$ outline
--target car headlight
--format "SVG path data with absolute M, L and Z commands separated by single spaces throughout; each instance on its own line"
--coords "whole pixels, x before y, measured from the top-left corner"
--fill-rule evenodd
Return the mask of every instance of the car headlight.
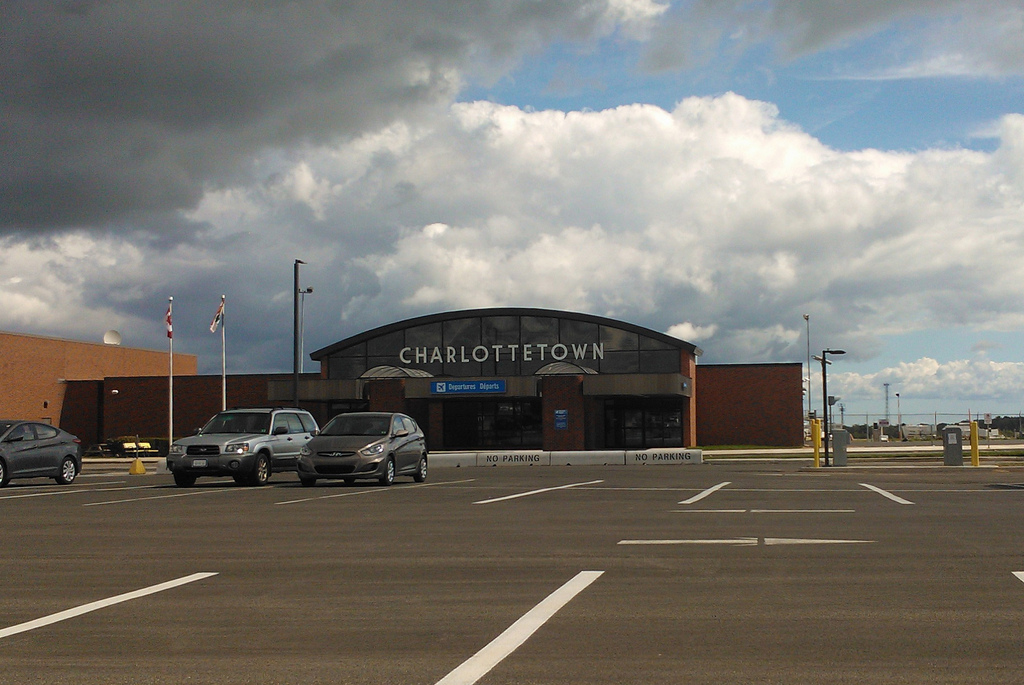
M 385 444 L 382 442 L 378 442 L 359 450 L 360 454 L 370 457 L 380 455 L 385 449 Z
M 172 444 L 169 451 L 169 455 L 184 455 L 186 451 L 185 446 L 180 444 Z
M 249 452 L 250 446 L 246 441 L 242 443 L 236 443 L 228 444 L 224 449 L 225 454 L 244 454 Z
M 303 445 L 300 449 L 300 455 L 304 456 L 308 456 L 312 454 L 312 452 L 308 446 L 309 445 Z

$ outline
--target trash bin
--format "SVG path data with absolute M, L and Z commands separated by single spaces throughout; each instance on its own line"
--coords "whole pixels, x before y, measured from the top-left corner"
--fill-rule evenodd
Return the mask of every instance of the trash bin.
M 942 430 L 944 466 L 963 466 L 963 438 L 961 428 L 954 426 L 947 426 Z
M 831 443 L 833 447 L 832 466 L 847 466 L 847 450 L 850 440 L 850 435 L 848 431 L 844 430 L 834 430 L 832 434 L 832 439 Z

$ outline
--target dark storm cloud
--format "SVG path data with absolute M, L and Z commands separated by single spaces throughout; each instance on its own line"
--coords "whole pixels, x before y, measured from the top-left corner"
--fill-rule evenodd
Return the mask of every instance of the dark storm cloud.
M 498 74 L 521 54 L 557 36 L 586 37 L 601 24 L 605 2 L 509 2 L 374 0 L 302 2 L 80 1 L 5 2 L 0 8 L 0 217 L 0 234 L 143 221 L 158 213 L 193 207 L 206 188 L 237 180 L 246 173 L 246 160 L 259 151 L 304 142 L 320 142 L 382 125 L 397 116 L 413 117 L 418 109 L 450 101 L 465 74 Z

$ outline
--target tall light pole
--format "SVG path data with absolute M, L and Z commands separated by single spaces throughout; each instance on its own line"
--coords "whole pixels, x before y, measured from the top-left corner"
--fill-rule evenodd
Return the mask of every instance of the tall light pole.
M 842 355 L 846 353 L 845 350 L 833 349 L 824 349 L 819 357 L 814 358 L 821 362 L 822 370 L 823 400 L 823 413 L 825 424 L 824 437 L 823 441 L 824 449 L 824 463 L 826 467 L 829 466 L 829 435 L 831 423 L 828 400 L 827 385 L 827 365 L 832 363 L 826 359 L 828 354 L 837 355 Z
M 808 422 L 810 421 L 812 404 L 811 391 L 811 352 L 809 326 L 810 314 L 803 314 L 806 325 L 807 364 L 807 416 Z
M 300 292 L 299 277 L 300 265 L 306 263 L 299 259 L 295 259 L 293 268 L 294 276 L 293 299 L 293 395 L 294 406 L 298 406 L 299 399 L 300 347 L 299 335 L 300 323 Z
M 300 345 L 299 364 L 300 375 L 304 370 L 304 296 L 313 292 L 313 287 L 309 287 L 299 290 L 300 298 L 299 336 Z
M 898 439 L 901 440 L 903 439 L 902 419 L 901 409 L 900 398 L 900 393 L 896 392 L 895 396 L 897 400 L 898 424 Z

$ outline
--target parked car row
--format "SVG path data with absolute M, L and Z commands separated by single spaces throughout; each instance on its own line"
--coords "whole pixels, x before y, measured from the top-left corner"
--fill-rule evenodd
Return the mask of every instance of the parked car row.
M 258 486 L 266 484 L 274 472 L 297 471 L 301 486 L 314 486 L 319 479 L 340 479 L 349 484 L 358 479 L 374 479 L 383 485 L 391 485 L 398 476 L 412 476 L 417 483 L 427 480 L 428 456 L 423 432 L 414 419 L 402 413 L 360 412 L 336 415 L 321 431 L 312 415 L 299 408 L 248 408 L 221 411 L 194 435 L 176 441 L 170 446 L 166 464 L 178 487 L 191 487 L 199 477 L 231 477 L 239 484 Z M 0 488 L 14 478 L 51 477 L 61 484 L 71 484 L 82 469 L 82 446 L 78 437 L 45 423 L 0 420 Z
M 0 487 L 6 486 L 12 478 L 52 477 L 58 484 L 71 484 L 81 471 L 81 442 L 77 437 L 52 425 L 30 421 L 0 420 Z
M 196 434 L 172 443 L 167 459 L 167 465 L 179 487 L 191 487 L 200 476 L 231 476 L 237 483 L 258 486 L 267 483 L 273 473 L 280 471 L 297 471 L 302 486 L 314 486 L 319 479 L 341 479 L 348 483 L 361 479 L 376 479 L 383 485 L 391 485 L 397 476 L 410 475 L 418 482 L 426 480 L 428 456 L 423 432 L 412 418 L 401 413 L 369 412 L 342 414 L 335 417 L 321 430 L 308 412 L 295 408 L 230 409 L 219 413 Z

